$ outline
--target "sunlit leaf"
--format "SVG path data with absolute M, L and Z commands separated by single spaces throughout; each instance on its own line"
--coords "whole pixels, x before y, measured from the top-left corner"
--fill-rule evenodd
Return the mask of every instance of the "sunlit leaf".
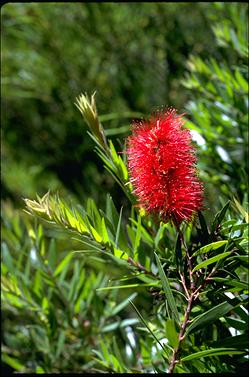
M 71 260 L 73 256 L 73 255 L 74 254 L 71 253 L 67 254 L 59 264 L 54 272 L 54 275 L 55 277 L 58 276 L 65 267 Z

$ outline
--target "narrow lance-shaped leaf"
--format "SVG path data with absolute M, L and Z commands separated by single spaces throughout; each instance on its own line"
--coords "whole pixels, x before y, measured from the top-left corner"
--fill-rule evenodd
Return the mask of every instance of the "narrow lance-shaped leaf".
M 120 231 L 121 224 L 122 214 L 123 207 L 121 207 L 120 212 L 118 223 L 116 232 L 115 241 L 115 245 L 117 248 L 118 244 L 118 243 Z
M 195 318 L 188 328 L 187 327 L 186 335 L 195 330 L 195 331 L 204 327 L 208 324 L 213 322 L 215 321 L 224 315 L 228 312 L 233 309 L 233 305 L 232 305 L 226 301 L 214 307 L 206 312 Z
M 141 216 L 139 216 L 138 219 L 136 234 L 134 246 L 134 254 L 136 257 L 138 247 L 139 247 L 140 242 L 141 238 Z
M 193 272 L 198 270 L 209 265 L 218 261 L 222 259 L 223 259 L 231 254 L 231 252 L 225 252 L 221 254 L 219 254 L 211 258 L 200 263 L 194 267 Z
M 72 259 L 73 255 L 74 254 L 71 253 L 67 254 L 59 264 L 56 269 L 54 273 L 54 276 L 56 276 L 60 274 L 60 273 L 64 268 L 70 261 Z
M 155 252 L 154 253 L 155 255 L 158 268 L 159 275 L 162 283 L 163 289 L 165 293 L 169 306 L 174 317 L 177 323 L 179 323 L 179 317 L 177 308 L 172 291 L 170 287 L 170 285 L 164 271 L 160 261 L 159 258 Z
M 246 222 L 249 222 L 249 214 L 247 212 L 238 201 L 234 198 L 234 201 L 237 208 L 244 218 L 245 218 Z
M 105 243 L 109 243 L 109 238 L 106 226 L 104 217 L 102 217 L 102 232 L 103 242 Z
M 21 364 L 19 360 L 13 357 L 8 355 L 4 352 L 2 355 L 2 362 L 6 363 L 8 365 L 17 371 L 23 371 L 25 370 L 25 366 L 22 364 Z
M 219 224 L 220 224 L 225 216 L 227 210 L 230 204 L 230 201 L 228 201 L 222 209 L 222 210 L 217 213 L 212 224 L 211 228 L 211 232 L 214 233 L 214 232 Z
M 141 320 L 142 322 L 153 337 L 163 350 L 165 350 L 165 346 L 170 349 L 172 348 L 167 345 L 166 343 L 164 346 L 156 336 L 154 333 L 149 327 L 141 314 L 132 301 L 130 301 L 130 303 L 133 307 L 137 314 Z
M 114 316 L 115 315 L 123 309 L 129 304 L 129 302 L 136 298 L 137 294 L 135 291 L 134 293 L 127 298 L 119 304 L 112 309 L 110 315 Z
M 214 242 L 203 247 L 194 252 L 193 255 L 194 256 L 202 254 L 207 253 L 210 251 L 211 251 L 215 250 L 228 243 L 228 240 L 223 240 L 225 241 L 220 241 Z
M 169 340 L 170 345 L 171 345 L 175 348 L 178 344 L 179 343 L 178 336 L 175 326 L 174 320 L 168 319 L 167 318 L 166 325 L 166 335 Z
M 237 350 L 239 349 L 229 348 L 218 348 L 216 349 L 211 349 L 198 352 L 195 353 L 187 356 L 181 359 L 181 362 L 184 362 L 192 360 L 198 358 L 215 356 L 222 355 L 226 355 L 241 354 L 245 352 L 241 351 Z
M 65 331 L 62 329 L 61 329 L 59 334 L 59 338 L 58 339 L 56 352 L 55 357 L 58 358 L 63 350 L 65 341 Z
M 165 229 L 164 225 L 165 225 L 164 223 L 160 223 L 160 226 L 154 239 L 155 248 L 157 248 L 160 241 L 163 236 L 164 229 Z
M 225 278 L 215 277 L 213 277 L 209 279 L 215 281 L 222 283 L 222 284 L 232 286 L 237 288 L 238 289 L 243 289 L 247 290 L 248 288 L 248 282 L 244 281 L 237 280 Z
M 212 346 L 220 347 L 218 346 L 229 347 L 239 349 L 244 349 L 248 347 L 248 337 L 246 333 L 242 335 L 233 336 L 225 338 L 223 338 L 217 341 L 213 342 L 212 341 Z
M 124 285 L 114 286 L 99 288 L 97 288 L 96 291 L 101 291 L 117 289 L 124 289 L 133 288 L 137 288 L 145 286 L 155 286 L 155 284 L 151 283 L 147 283 L 143 284 L 139 283 L 136 283 L 132 284 Z
M 204 217 L 201 211 L 198 211 L 199 222 L 200 222 L 202 233 L 202 237 L 204 242 L 207 243 L 209 238 L 209 234 L 206 222 Z

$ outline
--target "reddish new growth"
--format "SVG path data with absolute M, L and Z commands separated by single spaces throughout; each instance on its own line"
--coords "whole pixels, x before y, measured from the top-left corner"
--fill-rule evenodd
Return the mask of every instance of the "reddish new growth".
M 196 172 L 196 157 L 194 153 L 194 148 L 191 144 L 191 138 L 190 131 L 181 127 L 184 123 L 181 115 L 177 115 L 176 110 L 170 108 L 168 111 L 160 113 L 151 117 L 149 121 L 142 121 L 133 124 L 133 134 L 128 138 L 127 143 L 128 166 L 130 175 L 130 181 L 134 187 L 134 192 L 137 196 L 140 204 L 144 209 L 150 213 L 157 213 L 164 222 L 172 220 L 175 225 L 180 225 L 183 220 L 187 222 L 191 220 L 198 210 L 202 209 L 203 193 L 203 187 L 198 178 Z

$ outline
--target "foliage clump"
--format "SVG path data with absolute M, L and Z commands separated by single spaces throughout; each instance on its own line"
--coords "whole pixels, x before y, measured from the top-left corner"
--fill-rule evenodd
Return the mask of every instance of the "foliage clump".
M 242 372 L 246 369 L 248 353 L 248 205 L 245 194 L 247 185 L 245 179 L 247 148 L 245 143 L 247 108 L 245 97 L 247 92 L 245 62 L 248 55 L 244 30 L 246 6 L 239 4 L 216 4 L 210 6 L 210 15 L 217 44 L 217 56 L 204 60 L 194 54 L 189 63 L 189 71 L 183 85 L 191 90 L 191 99 L 186 109 L 193 117 L 185 123 L 199 145 L 198 162 L 201 178 L 206 184 L 206 212 L 199 211 L 196 220 L 177 227 L 172 224 L 150 216 L 136 203 L 127 167 L 127 156 L 125 152 L 125 143 L 116 143 L 106 131 L 94 96 L 81 95 L 76 102 L 88 127 L 88 134 L 94 144 L 97 156 L 122 193 L 122 203 L 104 191 L 105 199 L 99 206 L 93 198 L 84 201 L 51 191 L 34 199 L 25 198 L 25 211 L 16 210 L 10 201 L 2 201 L 2 278 L 1 282 L 2 308 L 2 361 L 17 372 L 46 373 L 94 372 L 129 373 L 209 373 Z M 96 15 L 88 3 L 84 11 L 96 18 L 100 17 L 101 4 L 96 5 Z

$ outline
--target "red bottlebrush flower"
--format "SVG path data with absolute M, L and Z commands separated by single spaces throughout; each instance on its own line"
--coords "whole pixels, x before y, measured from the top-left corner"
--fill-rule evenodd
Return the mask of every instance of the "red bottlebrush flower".
M 133 124 L 132 135 L 128 137 L 127 142 L 128 167 L 130 175 L 130 181 L 134 187 L 134 194 L 136 194 L 139 200 L 139 204 L 149 213 L 159 214 L 160 218 L 166 222 L 170 220 L 176 225 L 180 225 L 183 221 L 187 222 L 191 220 L 198 210 L 202 209 L 203 195 L 203 187 L 197 176 L 195 151 L 191 143 L 191 138 L 190 131 L 182 128 L 184 121 L 181 114 L 178 116 L 174 108 L 150 117 L 149 121 L 142 121 Z

